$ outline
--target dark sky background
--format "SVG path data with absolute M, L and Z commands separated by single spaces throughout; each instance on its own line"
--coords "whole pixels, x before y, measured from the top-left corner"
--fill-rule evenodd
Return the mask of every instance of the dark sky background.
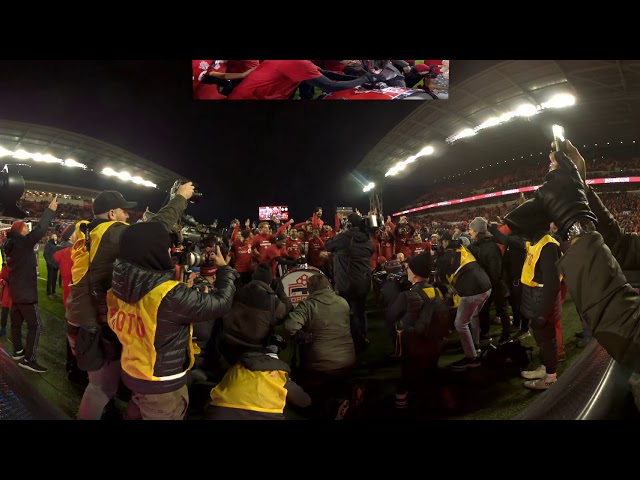
M 412 101 L 356 102 L 289 101 L 281 102 L 258 102 L 194 101 L 191 97 L 190 60 L 173 61 L 3 61 L 0 77 L 0 118 L 54 127 L 86 135 L 123 148 L 198 182 L 204 197 L 198 205 L 190 206 L 189 211 L 200 223 L 210 223 L 215 217 L 225 224 L 234 217 L 257 219 L 259 205 L 289 205 L 292 217 L 298 222 L 310 216 L 315 206 L 323 206 L 327 218 L 336 206 L 354 206 L 362 210 L 368 209 L 368 196 L 349 174 L 382 137 L 421 103 Z M 385 212 L 393 212 L 422 191 L 404 191 L 385 200 Z M 159 193 L 150 207 L 157 210 L 166 196 Z M 148 193 L 140 190 L 138 201 Z

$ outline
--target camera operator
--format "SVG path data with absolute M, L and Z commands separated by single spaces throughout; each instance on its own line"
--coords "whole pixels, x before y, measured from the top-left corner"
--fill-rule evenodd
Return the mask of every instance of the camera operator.
M 348 218 L 349 228 L 332 239 L 328 239 L 325 243 L 325 249 L 333 255 L 333 272 L 336 292 L 348 301 L 352 314 L 351 332 L 358 350 L 364 350 L 370 342 L 367 338 L 368 328 L 365 306 L 367 297 L 371 287 L 371 270 L 370 259 L 373 254 L 373 243 L 369 235 L 365 230 L 365 223 L 362 217 L 356 213 L 351 213 Z
M 170 255 L 171 239 L 166 227 L 156 222 L 145 222 L 128 227 L 121 235 L 119 256 L 114 265 L 112 287 L 107 294 L 108 324 L 122 344 L 122 380 L 132 393 L 128 410 L 130 418 L 140 418 L 144 420 L 183 420 L 189 404 L 186 373 L 194 366 L 195 356 L 192 334 L 192 324 L 220 317 L 230 309 L 235 289 L 235 272 L 227 263 L 218 246 L 213 260 L 218 268 L 214 290 L 211 294 L 206 287 L 202 292 L 174 279 L 175 269 Z
M 434 287 L 428 282 L 433 266 L 433 259 L 427 251 L 409 260 L 407 274 L 410 288 L 399 294 L 394 302 L 387 310 L 387 315 L 396 325 L 401 346 L 402 366 L 402 381 L 397 396 L 397 407 L 402 408 L 406 405 L 407 393 L 412 391 L 410 402 L 414 408 L 421 404 L 420 397 L 428 390 L 424 389 L 427 380 L 434 380 L 438 362 L 444 344 L 451 330 L 456 309 L 448 306 L 440 290 Z
M 126 222 L 129 216 L 125 209 L 134 207 L 136 203 L 126 201 L 122 194 L 116 191 L 104 191 L 95 198 L 93 205 L 94 218 L 85 231 L 88 242 L 73 247 L 72 255 L 74 259 L 73 278 L 66 307 L 67 320 L 73 326 L 79 327 L 76 348 L 78 367 L 88 372 L 89 381 L 80 404 L 78 419 L 100 419 L 107 403 L 116 396 L 120 382 L 120 366 L 121 346 L 117 337 L 107 326 L 106 292 L 111 286 L 115 260 L 119 256 L 122 236 L 130 226 Z M 169 232 L 182 216 L 195 190 L 192 182 L 179 185 L 176 195 L 150 220 L 136 225 L 159 223 Z
M 318 274 L 309 277 L 307 285 L 309 296 L 303 300 L 289 313 L 284 322 L 284 330 L 299 344 L 300 358 L 300 368 L 293 372 L 294 379 L 311 396 L 314 406 L 319 409 L 314 413 L 324 417 L 326 408 L 335 415 L 329 399 L 338 399 L 343 392 L 346 381 L 350 378 L 355 359 L 355 350 L 350 328 L 350 317 L 349 306 L 345 299 L 337 295 L 332 289 L 326 276 Z
M 274 281 L 271 268 L 267 263 L 261 263 L 255 270 L 252 281 L 238 290 L 235 296 L 231 310 L 225 315 L 222 321 L 222 331 L 218 338 L 217 344 L 220 352 L 231 365 L 235 364 L 243 353 L 247 351 L 255 351 L 265 347 L 267 342 L 273 333 L 275 326 L 281 323 L 292 308 L 291 302 L 285 293 L 282 284 L 278 279 Z

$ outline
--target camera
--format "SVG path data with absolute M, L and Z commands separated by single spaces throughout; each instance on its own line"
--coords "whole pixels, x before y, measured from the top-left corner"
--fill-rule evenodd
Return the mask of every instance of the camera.
M 216 254 L 216 247 L 220 247 L 221 254 L 226 257 L 229 251 L 228 238 L 228 231 L 226 228 L 218 229 L 211 225 L 198 224 L 191 216 L 185 215 L 181 220 L 181 228 L 172 235 L 172 247 L 171 252 L 172 260 L 175 265 L 181 265 L 187 267 L 198 267 L 209 260 L 211 256 Z
M 177 193 L 179 187 L 185 182 L 179 179 L 174 182 L 174 183 L 170 191 L 170 198 L 172 199 Z M 194 204 L 198 203 L 202 197 L 202 193 L 199 191 L 194 189 L 193 196 L 187 201 Z M 194 183 L 194 187 L 196 186 Z
M 27 214 L 17 206 L 17 202 L 23 195 L 25 187 L 25 182 L 23 177 L 17 172 L 9 171 L 9 165 L 5 165 L 0 174 L 0 213 L 6 216 L 19 219 L 25 218 Z M 29 166 L 28 165 L 20 165 L 10 165 L 13 167 Z

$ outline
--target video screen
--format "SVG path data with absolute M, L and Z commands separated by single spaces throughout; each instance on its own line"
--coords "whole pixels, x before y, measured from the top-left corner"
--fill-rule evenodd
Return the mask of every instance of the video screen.
M 289 215 L 288 206 L 260 206 L 259 209 L 259 221 L 269 221 L 274 216 L 281 220 L 289 220 Z

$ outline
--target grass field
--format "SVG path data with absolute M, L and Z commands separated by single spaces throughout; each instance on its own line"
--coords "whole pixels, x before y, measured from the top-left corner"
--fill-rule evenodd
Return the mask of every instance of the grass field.
M 464 372 L 452 372 L 446 367 L 463 356 L 457 333 L 453 332 L 440 359 L 440 378 L 423 411 L 414 418 L 423 419 L 479 420 L 504 420 L 512 418 L 521 412 L 543 393 L 525 389 L 518 372 L 496 371 L 484 366 Z M 83 389 L 68 383 L 64 369 L 65 355 L 65 339 L 63 323 L 62 289 L 56 289 L 59 296 L 52 300 L 46 297 L 46 266 L 40 251 L 38 290 L 40 309 L 52 314 L 43 327 L 43 334 L 40 338 L 39 357 L 50 372 L 41 375 L 28 372 L 24 373 L 44 395 L 70 415 L 75 414 Z M 358 359 L 354 374 L 366 383 L 366 399 L 358 414 L 360 419 L 403 419 L 394 408 L 394 396 L 397 382 L 400 378 L 400 363 L 388 357 L 393 347 L 384 328 L 382 311 L 371 301 L 368 306 L 371 345 Z M 559 376 L 573 364 L 582 351 L 576 346 L 574 334 L 582 328 L 572 301 L 568 298 L 563 308 L 562 327 L 567 358 L 559 367 Z M 198 392 L 207 397 L 213 383 L 198 384 Z M 1 339 L 0 343 L 7 352 L 12 351 L 9 336 Z M 294 348 L 290 347 L 280 354 L 286 362 L 291 359 Z M 491 332 L 495 339 L 499 337 L 501 327 L 493 324 Z M 532 369 L 538 365 L 538 349 L 534 347 Z M 293 412 L 287 412 L 287 419 L 304 419 Z M 534 339 L 530 337 L 522 341 L 525 345 L 534 346 Z M 196 420 L 202 417 L 196 413 L 190 417 Z M 198 400 L 194 392 L 192 399 L 195 406 Z

